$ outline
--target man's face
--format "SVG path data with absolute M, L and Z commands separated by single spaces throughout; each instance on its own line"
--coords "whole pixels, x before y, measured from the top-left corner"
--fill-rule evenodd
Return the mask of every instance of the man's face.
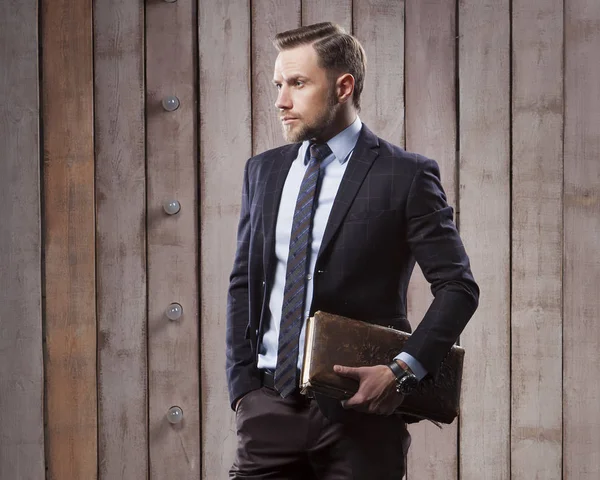
M 281 51 L 276 59 L 273 82 L 278 90 L 278 96 L 275 105 L 279 111 L 279 116 L 282 123 L 284 138 L 289 142 L 298 142 L 320 137 L 328 128 L 335 117 L 339 106 L 335 93 L 335 85 L 333 80 L 329 79 L 326 71 L 318 65 L 317 53 L 311 45 L 304 45 L 293 49 Z

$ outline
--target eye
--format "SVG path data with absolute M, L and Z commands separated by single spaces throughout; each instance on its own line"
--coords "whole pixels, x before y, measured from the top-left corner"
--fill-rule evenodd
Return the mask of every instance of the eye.
M 298 79 L 295 83 L 295 86 L 298 87 L 302 87 L 304 84 L 305 83 L 299 80 Z
M 282 85 L 280 83 L 276 83 L 274 84 L 277 90 L 280 90 Z

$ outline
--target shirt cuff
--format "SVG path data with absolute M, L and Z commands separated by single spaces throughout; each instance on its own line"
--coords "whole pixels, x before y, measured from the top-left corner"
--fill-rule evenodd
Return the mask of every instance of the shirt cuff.
M 418 380 L 422 380 L 427 374 L 426 369 L 422 366 L 420 362 L 411 355 L 405 352 L 402 352 L 396 356 L 393 360 L 400 360 L 407 364 L 417 378 Z

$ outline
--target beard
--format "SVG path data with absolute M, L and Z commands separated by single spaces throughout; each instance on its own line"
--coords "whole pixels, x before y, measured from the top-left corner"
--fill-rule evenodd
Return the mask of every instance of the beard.
M 297 125 L 282 125 L 284 139 L 288 142 L 293 143 L 300 142 L 317 138 L 325 132 L 336 116 L 339 105 L 335 93 L 335 87 L 329 91 L 325 104 L 321 110 L 316 114 L 315 118 L 305 122 L 302 117 L 297 117 Z

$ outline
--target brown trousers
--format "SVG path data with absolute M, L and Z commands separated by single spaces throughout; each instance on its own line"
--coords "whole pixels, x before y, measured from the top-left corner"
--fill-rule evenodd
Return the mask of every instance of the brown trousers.
M 364 415 L 364 420 L 350 424 L 332 423 L 322 414 L 316 402 L 298 394 L 283 399 L 273 390 L 263 387 L 243 397 L 236 411 L 236 420 L 238 443 L 236 458 L 229 474 L 229 479 L 324 480 L 400 480 L 404 476 L 406 465 L 406 455 L 411 441 L 403 419 L 393 416 Z

